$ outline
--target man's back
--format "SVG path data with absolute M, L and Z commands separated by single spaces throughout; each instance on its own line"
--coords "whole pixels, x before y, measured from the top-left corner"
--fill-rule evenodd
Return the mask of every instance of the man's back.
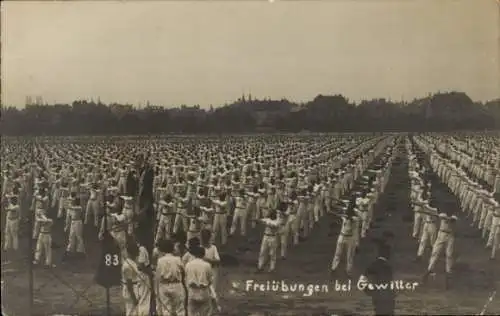
M 369 280 L 373 284 L 379 284 L 388 283 L 392 281 L 393 273 L 392 268 L 385 258 L 379 257 L 368 267 L 365 273 Z
M 391 289 L 391 283 L 393 280 L 393 271 L 387 259 L 389 256 L 389 246 L 385 245 L 382 245 L 378 252 L 382 254 L 367 268 L 364 275 L 368 280 L 368 282 L 374 287 L 371 289 L 367 289 L 366 294 L 371 295 L 376 315 L 393 315 L 395 307 L 395 293 L 393 289 Z
M 199 258 L 195 258 L 186 264 L 185 270 L 186 274 L 186 284 L 188 292 L 188 315 L 204 315 L 210 316 L 212 313 L 211 299 L 213 298 L 213 290 L 212 286 L 213 280 L 213 275 L 211 265 L 207 262 Z
M 192 285 L 200 287 L 207 287 L 212 284 L 212 269 L 209 263 L 198 258 L 197 258 L 188 262 L 185 267 L 186 275 L 186 284 L 188 287 Z
M 182 282 L 182 264 L 180 258 L 170 254 L 166 254 L 158 259 L 157 267 L 156 271 L 157 277 L 162 279 L 165 281 L 173 282 L 175 281 Z

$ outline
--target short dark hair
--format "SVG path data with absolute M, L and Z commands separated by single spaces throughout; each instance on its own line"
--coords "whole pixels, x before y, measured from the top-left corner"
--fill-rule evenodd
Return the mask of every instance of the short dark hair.
M 207 229 L 203 229 L 201 232 L 201 241 L 209 241 L 212 235 L 212 232 L 211 231 Z
M 200 246 L 200 239 L 198 237 L 194 237 L 190 239 L 189 238 L 188 245 L 190 249 L 195 247 Z
M 165 239 L 158 241 L 158 248 L 161 252 L 166 253 L 172 253 L 174 250 L 174 244 L 171 240 Z
M 273 220 L 277 219 L 277 215 L 278 215 L 276 210 L 272 209 L 269 212 L 269 218 Z
M 197 246 L 190 249 L 190 253 L 194 256 L 198 258 L 203 258 L 205 255 L 205 250 L 204 248 L 200 246 Z
M 284 202 L 280 202 L 278 206 L 278 210 L 284 212 L 287 210 L 288 206 L 288 204 Z

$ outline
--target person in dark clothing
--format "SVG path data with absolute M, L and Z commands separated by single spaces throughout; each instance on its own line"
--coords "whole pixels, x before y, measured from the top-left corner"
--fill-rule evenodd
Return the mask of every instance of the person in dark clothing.
M 141 207 L 149 201 L 153 199 L 153 188 L 154 174 L 154 170 L 148 162 L 145 163 L 140 173 L 139 182 L 139 199 Z
M 154 223 L 155 215 L 153 193 L 153 174 L 149 175 L 151 169 L 148 164 L 145 164 L 141 176 L 139 187 L 139 195 L 136 216 L 137 224 L 136 235 L 143 245 L 147 248 L 151 256 L 154 242 L 155 221 Z
M 363 284 L 364 292 L 372 298 L 372 302 L 374 307 L 375 315 L 394 315 L 395 305 L 395 293 L 390 284 L 393 282 L 393 271 L 389 262 L 390 258 L 390 246 L 384 242 L 379 242 L 378 256 L 376 260 L 372 262 L 363 275 L 362 274 L 357 284 Z M 368 286 L 364 285 L 371 284 Z
M 154 216 L 153 199 L 146 201 L 144 205 L 142 205 L 140 211 L 136 214 L 137 224 L 138 222 L 135 232 L 136 237 L 140 244 L 145 247 L 151 259 L 153 257 L 154 239 L 154 233 L 155 229 Z M 156 306 L 156 294 L 154 288 L 151 291 L 151 298 L 150 307 L 151 315 L 154 315 L 155 310 Z M 153 284 L 153 276 L 152 272 L 147 274 L 150 279 L 151 284 Z
M 122 281 L 121 260 L 121 251 L 120 247 L 114 238 L 110 234 L 108 230 L 108 222 L 107 224 L 108 215 L 103 216 L 105 230 L 102 238 L 101 255 L 98 267 L 95 276 L 95 282 L 105 288 L 109 288 L 121 285 Z
M 155 212 L 152 200 L 148 200 L 141 207 L 139 211 L 136 215 L 137 226 L 135 230 L 135 235 L 140 243 L 149 251 L 152 256 L 152 251 L 154 247 L 154 240 L 155 222 L 154 220 L 155 216 Z
M 136 215 L 137 227 L 135 231 L 138 240 L 147 250 L 150 258 L 154 257 L 153 256 L 154 242 L 155 222 L 154 220 L 155 216 L 153 190 L 154 171 L 147 161 L 148 161 L 147 156 L 145 159 L 141 159 L 138 161 L 139 169 L 139 176 L 137 180 L 137 184 L 138 186 L 135 192 L 138 192 L 137 209 Z M 151 306 L 150 310 L 151 314 L 154 314 L 156 307 L 156 294 L 153 288 L 151 295 Z M 149 274 L 150 281 L 153 282 L 152 274 Z
M 126 184 L 126 194 L 127 196 L 136 197 L 138 193 L 138 180 L 136 175 L 135 170 L 131 170 L 128 174 Z
M 151 253 L 153 248 L 155 224 L 154 220 L 155 216 L 153 193 L 153 178 L 152 169 L 147 162 L 142 166 L 138 183 L 139 187 L 138 189 L 139 193 L 137 206 L 136 217 L 137 224 L 136 235 L 138 239 L 147 249 L 151 256 Z

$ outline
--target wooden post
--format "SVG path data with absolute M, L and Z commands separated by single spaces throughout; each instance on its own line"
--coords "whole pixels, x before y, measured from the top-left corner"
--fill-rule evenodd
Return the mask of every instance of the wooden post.
M 105 290 L 106 292 L 106 314 L 107 316 L 111 316 L 111 309 L 110 304 L 111 306 L 110 299 L 110 288 L 108 287 L 107 286 Z

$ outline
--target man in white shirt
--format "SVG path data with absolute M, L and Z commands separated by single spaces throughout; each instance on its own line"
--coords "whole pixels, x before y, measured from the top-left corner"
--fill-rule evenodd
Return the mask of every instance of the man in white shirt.
M 201 231 L 201 244 L 204 249 L 205 247 L 205 255 L 204 260 L 211 264 L 213 273 L 213 280 L 212 284 L 215 291 L 217 290 L 218 272 L 219 272 L 220 258 L 218 250 L 216 246 L 210 242 L 211 238 L 211 231 L 205 229 Z
M 265 263 L 269 258 L 269 272 L 273 272 L 275 268 L 276 262 L 276 255 L 278 243 L 278 235 L 280 226 L 282 222 L 282 218 L 279 218 L 276 210 L 271 210 L 269 217 L 263 218 L 259 220 L 265 224 L 264 233 L 259 254 L 258 265 L 258 272 L 262 271 Z
M 171 240 L 160 240 L 158 247 L 160 252 L 164 254 L 158 259 L 155 278 L 155 287 L 157 300 L 156 303 L 157 315 L 170 315 L 185 316 L 185 290 L 182 283 L 184 279 L 184 270 L 180 258 L 173 255 L 174 245 Z
M 84 223 L 86 224 L 89 222 L 90 216 L 91 215 L 92 215 L 94 222 L 94 226 L 98 228 L 99 222 L 99 217 L 101 212 L 100 209 L 100 205 L 101 201 L 99 201 L 98 196 L 98 185 L 97 183 L 93 183 L 90 187 L 90 195 L 88 200 L 86 204 L 81 204 L 85 206 L 86 206 L 85 213 Z
M 205 249 L 201 247 L 196 247 L 191 251 L 196 258 L 187 263 L 185 267 L 186 276 L 185 281 L 188 293 L 188 302 L 187 307 L 189 316 L 209 316 L 213 314 L 212 306 L 212 302 L 215 298 L 213 287 L 213 273 L 211 265 L 202 258 L 205 256 Z
M 18 196 L 14 195 L 8 195 L 5 197 L 9 198 L 9 204 L 6 209 L 6 213 L 5 236 L 3 249 L 6 251 L 13 249 L 14 250 L 18 250 L 19 240 L 19 228 L 20 208 L 18 202 Z

